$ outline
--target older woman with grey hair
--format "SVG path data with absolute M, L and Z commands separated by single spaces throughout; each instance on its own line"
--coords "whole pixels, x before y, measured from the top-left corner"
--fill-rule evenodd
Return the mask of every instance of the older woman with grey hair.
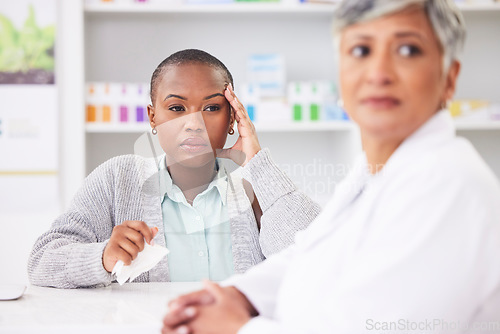
M 456 137 L 452 119 L 444 107 L 454 94 L 460 66 L 458 54 L 464 44 L 465 30 L 462 16 L 451 0 L 344 0 L 339 6 L 334 18 L 334 30 L 338 59 L 341 93 L 346 111 L 359 126 L 364 151 L 349 176 L 339 185 L 331 202 L 309 228 L 296 236 L 295 244 L 241 275 L 230 278 L 221 286 L 206 281 L 204 289 L 178 298 L 170 303 L 170 309 L 164 320 L 163 333 L 358 333 L 368 332 L 407 333 L 413 331 L 432 333 L 500 331 L 500 184 L 468 141 Z

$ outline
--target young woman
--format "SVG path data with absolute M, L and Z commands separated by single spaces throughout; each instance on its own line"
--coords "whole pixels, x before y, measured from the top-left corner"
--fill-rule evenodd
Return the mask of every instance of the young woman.
M 29 278 L 32 284 L 65 288 L 109 285 L 115 278 L 111 273 L 117 260 L 129 264 L 144 247 L 144 243 L 154 242 L 169 248 L 170 253 L 151 270 L 140 275 L 134 282 L 163 281 L 196 281 L 206 278 L 219 281 L 235 273 L 240 273 L 291 244 L 296 231 L 304 229 L 320 211 L 319 206 L 297 191 L 292 182 L 272 161 L 268 150 L 260 147 L 255 130 L 244 108 L 234 94 L 232 76 L 223 63 L 208 53 L 198 50 L 184 50 L 173 54 L 158 65 L 151 78 L 151 103 L 148 112 L 153 135 L 157 135 L 165 154 L 156 158 L 145 158 L 134 155 L 116 157 L 101 165 L 89 175 L 75 197 L 68 211 L 60 216 L 48 231 L 36 241 L 28 263 Z M 232 159 L 243 167 L 229 175 L 216 155 Z M 237 122 L 239 136 L 234 146 L 229 149 L 223 149 L 228 134 L 234 134 L 233 121 Z

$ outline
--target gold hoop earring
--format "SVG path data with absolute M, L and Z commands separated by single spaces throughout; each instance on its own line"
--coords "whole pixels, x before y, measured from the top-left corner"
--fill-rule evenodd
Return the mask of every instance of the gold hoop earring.
M 235 132 L 233 128 L 231 128 L 228 132 L 229 135 L 233 135 Z
M 152 132 L 153 135 L 156 135 L 157 133 L 157 132 L 156 128 L 153 128 L 151 132 Z
M 448 109 L 448 106 L 449 104 L 447 100 L 446 101 L 442 101 L 440 106 L 441 110 L 446 109 Z

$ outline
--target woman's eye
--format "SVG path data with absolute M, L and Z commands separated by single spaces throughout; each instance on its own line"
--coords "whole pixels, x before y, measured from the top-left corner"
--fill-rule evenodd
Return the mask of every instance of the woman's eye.
M 220 110 L 219 106 L 213 105 L 211 105 L 206 107 L 205 106 L 204 111 L 207 111 L 212 112 Z
M 369 47 L 360 45 L 362 46 L 357 46 L 352 49 L 351 50 L 351 55 L 353 55 L 355 57 L 363 57 L 367 56 L 370 52 L 370 51 Z
M 169 107 L 169 110 L 176 112 L 180 112 L 184 111 L 184 107 L 180 106 L 173 106 Z
M 421 54 L 422 53 L 420 48 L 416 46 L 412 45 L 402 45 L 398 50 L 399 54 L 405 57 L 410 57 Z

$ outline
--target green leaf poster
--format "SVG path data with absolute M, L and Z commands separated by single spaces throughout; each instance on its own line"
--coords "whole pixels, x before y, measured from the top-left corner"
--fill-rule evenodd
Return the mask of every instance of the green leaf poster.
M 17 0 L 11 1 L 3 1 L 0 10 L 0 84 L 54 84 L 54 59 L 55 37 L 55 16 L 50 15 L 50 4 L 51 0 L 44 0 L 44 6 L 41 1 L 29 1 Z
M 55 52 L 57 12 L 57 0 L 0 0 L 0 185 L 0 214 L 40 213 L 50 210 L 55 211 L 60 203 L 59 183 L 59 118 L 58 89 L 55 77 L 55 67 L 56 57 Z M 26 197 L 37 199 L 26 205 Z

